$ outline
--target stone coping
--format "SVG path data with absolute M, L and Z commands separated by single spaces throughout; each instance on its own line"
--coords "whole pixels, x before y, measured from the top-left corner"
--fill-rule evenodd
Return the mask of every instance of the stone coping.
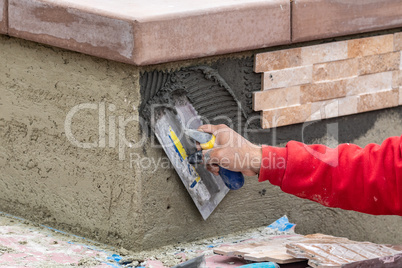
M 117 61 L 138 65 L 145 65 L 210 56 L 306 41 L 378 30 L 402 27 L 402 0 L 356 0 L 352 1 L 338 0 L 224 0 L 217 1 L 211 0 L 198 1 L 178 0 L 165 1 L 161 0 L 118 0 L 112 1 L 97 0 L 0 0 L 0 33 Z

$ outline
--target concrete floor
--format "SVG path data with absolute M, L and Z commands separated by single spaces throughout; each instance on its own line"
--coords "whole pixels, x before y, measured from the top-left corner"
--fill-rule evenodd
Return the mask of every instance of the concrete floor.
M 37 225 L 29 221 L 0 212 L 0 267 L 27 267 L 52 267 L 75 266 L 108 267 L 127 267 L 118 262 L 122 258 L 117 250 L 80 237 L 68 234 L 45 226 Z
M 98 242 L 74 235 L 43 225 L 39 225 L 21 218 L 0 212 L 0 267 L 62 267 L 66 266 L 99 267 L 130 267 L 161 268 L 170 267 L 204 254 L 206 258 L 206 265 L 210 268 L 224 268 L 237 267 L 247 264 L 237 258 L 221 256 L 213 254 L 213 248 L 221 245 L 234 243 L 267 235 L 267 231 L 273 235 L 278 235 L 278 231 L 264 227 L 252 229 L 222 237 L 215 237 L 198 241 L 167 246 L 149 251 L 137 252 L 128 251 L 122 248 L 118 249 Z

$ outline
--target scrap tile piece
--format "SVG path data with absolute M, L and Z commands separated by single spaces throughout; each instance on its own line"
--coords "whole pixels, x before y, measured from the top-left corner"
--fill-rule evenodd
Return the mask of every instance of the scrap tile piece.
M 308 264 L 313 267 L 348 267 L 345 265 L 356 263 L 360 261 L 375 260 L 382 257 L 385 258 L 389 256 L 388 261 L 393 262 L 392 256 L 398 256 L 402 254 L 402 252 L 383 245 L 376 244 L 368 242 L 361 242 L 353 241 L 348 239 L 319 234 L 305 236 L 305 240 L 298 242 L 286 244 L 287 253 L 297 258 L 305 258 L 309 259 Z M 369 266 L 372 267 L 378 267 L 384 264 L 384 259 L 379 259 L 376 266 Z M 401 262 L 402 258 L 398 261 L 395 257 L 395 261 Z M 360 267 L 365 267 L 367 266 L 361 265 Z
M 286 236 L 265 240 L 260 240 L 260 241 L 240 243 L 236 245 L 232 245 L 224 246 L 214 249 L 214 253 L 227 256 L 235 256 L 250 261 L 258 261 L 256 262 L 269 261 L 276 262 L 280 264 L 292 263 L 299 262 L 305 260 L 302 258 L 296 258 L 286 253 L 286 249 L 285 245 L 289 243 L 303 240 L 303 236 L 299 235 L 284 235 Z

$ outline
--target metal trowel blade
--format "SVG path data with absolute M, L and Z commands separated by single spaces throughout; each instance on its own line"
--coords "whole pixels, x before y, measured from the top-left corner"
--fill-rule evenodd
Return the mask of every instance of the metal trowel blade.
M 203 124 L 195 109 L 185 95 L 176 95 L 172 98 L 173 104 L 165 107 L 162 105 L 158 111 L 157 116 L 153 116 L 151 126 L 155 134 L 183 183 L 201 214 L 204 220 L 208 218 L 217 206 L 222 200 L 229 190 L 225 185 L 221 177 L 211 173 L 202 165 L 198 165 L 194 166 L 189 163 L 187 157 L 197 150 L 195 142 L 187 137 L 184 133 L 185 128 L 196 129 Z

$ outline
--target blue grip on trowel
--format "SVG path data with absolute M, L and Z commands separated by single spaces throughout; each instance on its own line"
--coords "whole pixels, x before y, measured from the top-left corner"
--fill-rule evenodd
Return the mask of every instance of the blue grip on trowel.
M 223 180 L 226 186 L 231 190 L 236 190 L 241 188 L 244 184 L 244 177 L 242 173 L 240 172 L 231 171 L 221 167 L 219 167 L 219 174 Z

